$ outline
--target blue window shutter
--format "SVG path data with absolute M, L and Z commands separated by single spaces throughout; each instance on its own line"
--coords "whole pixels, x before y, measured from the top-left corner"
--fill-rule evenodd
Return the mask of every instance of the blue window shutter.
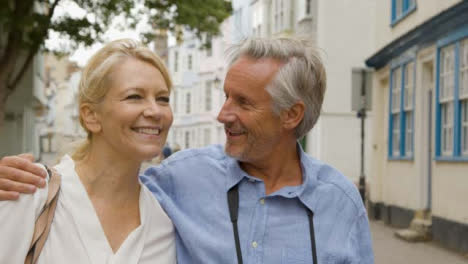
M 455 76 L 454 89 L 454 144 L 453 151 L 455 156 L 461 156 L 461 119 L 459 93 L 459 76 L 460 54 L 460 42 L 457 42 L 455 46 L 455 51 L 454 49 L 455 57 L 454 61 L 455 65 L 455 71 L 454 78 Z
M 402 10 L 403 12 L 401 13 L 406 13 L 408 11 L 409 7 L 409 0 L 401 0 L 403 1 L 402 6 Z
M 403 65 L 397 69 L 401 71 L 400 90 L 400 118 L 400 155 L 402 158 L 405 154 L 405 129 L 404 100 L 404 83 L 405 75 L 404 70 L 405 66 Z
M 394 22 L 396 19 L 396 1 L 399 1 L 397 0 L 391 0 L 391 22 Z
M 389 99 L 389 129 L 388 133 L 389 137 L 388 146 L 388 157 L 392 157 L 393 155 L 393 123 L 392 104 L 392 87 L 394 70 L 390 70 L 390 76 Z
M 435 105 L 436 109 L 435 140 L 435 156 L 440 158 L 441 154 L 441 119 L 440 100 L 440 96 L 439 98 L 440 90 L 440 47 L 437 48 L 436 69 L 436 89 L 435 93 L 436 101 Z

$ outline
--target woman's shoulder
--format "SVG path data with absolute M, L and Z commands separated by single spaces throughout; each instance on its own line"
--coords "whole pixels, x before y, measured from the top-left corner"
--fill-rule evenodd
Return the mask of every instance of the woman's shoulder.
M 73 159 L 68 155 L 63 155 L 65 156 L 62 156 L 57 164 L 52 167 L 55 169 L 56 173 L 57 172 L 63 177 L 65 177 L 69 175 L 70 174 L 75 172 L 75 163 Z
M 144 215 L 148 216 L 146 220 L 159 222 L 159 223 L 168 225 L 172 226 L 172 222 L 166 213 L 161 206 L 158 200 L 155 196 L 145 185 L 140 183 L 141 188 L 140 197 L 140 212 Z
M 41 212 L 47 199 L 48 189 L 48 184 L 43 188 L 38 188 L 34 194 L 26 194 L 20 195 L 19 199 L 15 201 L 0 201 L 0 218 L 2 222 L 0 229 L 1 236 L 0 241 L 2 248 L 0 252 L 0 263 L 20 263 L 24 260 L 32 238 L 36 220 Z M 36 164 L 42 166 L 44 169 L 43 165 Z
M 24 194 L 20 195 L 18 200 L 14 201 L 0 201 L 0 215 L 13 213 L 13 212 L 17 215 L 24 215 L 24 217 L 32 217 L 36 219 L 40 213 L 46 201 L 49 187 L 48 185 L 49 179 L 49 175 L 47 175 L 45 187 L 41 188 L 37 188 L 35 192 L 31 194 Z M 35 165 L 40 167 L 45 170 L 47 170 L 43 164 L 36 163 Z M 2 216 L 0 219 L 4 219 Z

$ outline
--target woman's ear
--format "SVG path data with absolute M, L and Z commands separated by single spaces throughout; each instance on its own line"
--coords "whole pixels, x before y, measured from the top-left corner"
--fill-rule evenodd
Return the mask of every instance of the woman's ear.
M 96 111 L 96 106 L 92 104 L 88 103 L 83 103 L 80 107 L 80 115 L 82 119 L 83 123 L 83 124 L 86 128 L 86 129 L 92 133 L 96 133 L 100 132 L 102 128 L 100 122 L 99 117 Z
M 299 125 L 302 120 L 304 116 L 305 106 L 303 102 L 301 101 L 297 101 L 293 106 L 288 109 L 281 112 L 281 117 L 282 123 L 284 128 L 288 130 L 293 130 Z

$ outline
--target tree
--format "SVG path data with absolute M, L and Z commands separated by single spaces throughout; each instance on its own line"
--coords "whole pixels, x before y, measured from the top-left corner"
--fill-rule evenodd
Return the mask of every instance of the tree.
M 89 46 L 95 42 L 101 40 L 103 34 L 109 26 L 112 19 L 119 15 L 124 16 L 130 27 L 134 27 L 142 16 L 148 17 L 153 29 L 166 29 L 173 32 L 180 31 L 180 27 L 184 28 L 193 32 L 201 39 L 219 34 L 219 27 L 222 21 L 230 15 L 232 9 L 230 0 L 87 0 L 0 0 L 0 125 L 3 121 L 6 100 L 13 92 L 31 64 L 36 53 L 44 48 L 43 45 L 50 32 L 54 31 L 71 41 L 72 47 Z M 54 17 L 54 13 L 58 5 L 65 2 L 74 3 L 86 11 L 87 15 L 80 18 L 73 17 L 68 14 L 60 17 Z M 147 42 L 153 39 L 154 32 L 144 32 L 141 37 L 143 42 Z M 135 8 L 136 4 L 143 8 Z

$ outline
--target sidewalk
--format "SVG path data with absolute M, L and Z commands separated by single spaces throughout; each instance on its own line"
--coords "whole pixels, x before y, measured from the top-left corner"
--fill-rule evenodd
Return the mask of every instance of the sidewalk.
M 380 221 L 370 221 L 370 225 L 372 234 L 373 244 L 376 264 L 468 264 L 468 257 L 464 257 L 447 249 L 441 247 L 434 242 L 416 243 L 412 243 L 401 240 L 394 236 L 394 232 L 396 229 L 386 226 Z

